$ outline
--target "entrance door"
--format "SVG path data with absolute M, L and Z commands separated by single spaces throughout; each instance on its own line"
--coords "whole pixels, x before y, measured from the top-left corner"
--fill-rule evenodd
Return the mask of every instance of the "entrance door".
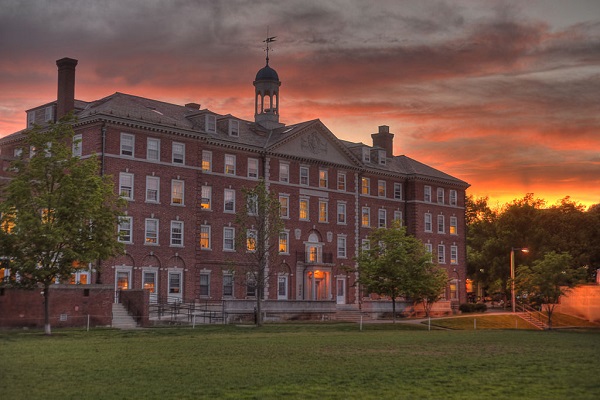
M 288 298 L 288 277 L 284 275 L 282 275 L 278 277 L 278 300 L 287 300 Z
M 124 290 L 128 290 L 130 287 L 130 271 L 116 271 L 115 282 L 115 302 L 119 303 L 119 291 Z
M 182 271 L 170 271 L 168 275 L 168 302 L 181 302 L 182 298 L 182 286 L 183 282 L 182 279 Z
M 336 280 L 337 294 L 337 304 L 344 304 L 346 303 L 345 284 L 345 279 L 343 278 L 339 278 Z

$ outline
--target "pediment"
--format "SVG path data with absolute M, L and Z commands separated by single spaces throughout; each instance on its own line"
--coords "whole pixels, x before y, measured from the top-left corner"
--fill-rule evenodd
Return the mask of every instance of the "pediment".
M 321 124 L 305 128 L 280 141 L 270 149 L 274 153 L 290 156 L 296 158 L 312 159 L 341 165 L 356 166 L 356 161 L 352 155 L 338 139 Z

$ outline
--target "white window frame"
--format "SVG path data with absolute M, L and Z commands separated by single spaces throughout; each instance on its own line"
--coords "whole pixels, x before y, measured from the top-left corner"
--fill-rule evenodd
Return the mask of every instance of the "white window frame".
M 386 197 L 387 195 L 387 182 L 384 180 L 378 180 L 378 196 L 381 197 Z
M 246 251 L 251 252 L 256 252 L 257 246 L 258 235 L 258 231 L 255 229 L 247 229 L 246 232 Z
M 394 199 L 398 200 L 402 200 L 402 184 L 397 182 L 395 183 L 394 184 Z
M 395 221 L 399 221 L 401 226 L 403 225 L 402 211 L 398 210 L 396 210 L 394 211 L 393 220 Z
M 289 177 L 290 167 L 289 163 L 286 163 L 280 162 L 279 167 L 279 180 L 280 182 L 289 183 Z
M 361 227 L 365 227 L 369 228 L 371 226 L 370 221 L 370 207 L 362 207 L 361 212 Z
M 344 172 L 338 172 L 337 175 L 337 189 L 340 191 L 346 191 L 346 173 Z
M 443 244 L 438 244 L 437 248 L 438 256 L 438 263 L 441 264 L 445 264 L 446 262 L 445 249 L 445 245 Z
M 223 251 L 230 252 L 236 251 L 235 250 L 235 228 L 233 227 L 224 227 L 223 230 Z
M 444 189 L 442 188 L 437 188 L 437 203 L 440 204 L 444 204 L 444 194 L 445 196 Z
M 370 178 L 366 177 L 362 177 L 361 180 L 361 195 L 370 195 Z
M 346 235 L 338 235 L 337 238 L 337 258 L 347 258 L 347 239 Z
M 126 133 L 121 133 L 120 142 L 120 155 L 123 157 L 134 158 L 135 154 L 135 135 Z
M 299 199 L 299 210 L 298 219 L 302 221 L 309 221 L 310 219 L 310 199 L 306 197 L 304 197 Z M 304 218 L 302 215 L 303 207 L 302 209 L 302 204 L 306 203 L 306 215 Z
M 450 248 L 450 264 L 453 265 L 457 265 L 458 263 L 458 246 L 454 245 L 451 245 Z
M 202 224 L 200 227 L 200 232 L 199 243 L 198 241 L 201 250 L 211 250 L 212 248 L 211 231 L 211 226 L 209 225 Z M 203 247 L 203 242 L 204 236 L 203 238 L 204 233 L 206 236 L 205 240 L 206 238 L 207 245 Z
M 134 174 L 130 173 L 122 172 L 119 175 L 119 193 L 120 197 L 130 201 L 134 201 Z M 124 187 L 126 191 L 127 195 L 123 195 Z M 128 180 L 131 182 L 126 182 Z
M 223 297 L 226 298 L 233 298 L 235 293 L 234 288 L 234 275 L 232 272 L 224 271 L 223 274 L 223 288 L 222 286 L 223 293 Z M 227 294 L 226 291 L 226 287 L 227 289 Z
M 236 175 L 236 156 L 231 154 L 225 154 L 224 157 L 224 174 L 229 175 Z
M 319 199 L 319 211 L 318 222 L 323 223 L 327 223 L 328 221 L 328 200 L 324 199 Z
M 328 188 L 328 170 L 324 169 L 319 169 L 319 187 L 322 188 Z
M 173 142 L 172 145 L 172 163 L 174 164 L 178 164 L 185 165 L 185 156 L 186 148 L 185 143 L 177 142 Z M 180 150 L 176 150 L 177 148 L 178 147 L 182 148 Z
M 446 233 L 445 232 L 445 216 L 443 215 L 438 215 L 437 218 L 437 233 L 442 234 Z
M 432 199 L 431 197 L 432 195 L 432 190 L 431 186 L 426 185 L 425 187 L 424 185 L 424 201 L 428 203 L 431 203 Z
M 73 136 L 72 141 L 72 156 L 75 157 L 81 157 L 82 155 L 82 134 L 77 134 Z
M 228 123 L 229 132 L 229 136 L 235 137 L 239 137 L 239 121 L 234 119 L 229 119 L 229 125 Z
M 364 163 L 370 162 L 370 148 L 366 147 L 363 147 L 362 150 L 362 159 Z
M 226 213 L 235 213 L 236 209 L 235 202 L 236 204 L 236 193 L 235 189 L 231 189 L 228 188 L 224 189 L 223 202 L 223 212 Z
M 455 190 L 450 190 L 449 195 L 449 201 L 450 205 L 455 206 L 457 205 L 457 191 Z
M 289 219 L 290 217 L 290 212 L 289 214 L 290 209 L 289 204 L 290 204 L 289 199 L 289 195 L 284 195 L 280 194 L 279 196 L 280 210 L 280 217 L 283 219 Z
M 154 138 L 147 138 L 147 150 L 146 159 L 149 161 L 154 161 L 159 162 L 160 160 L 160 139 Z M 154 147 L 156 148 L 151 148 Z
M 382 165 L 386 165 L 386 151 L 384 150 L 378 150 L 378 156 L 379 164 Z
M 385 209 L 379 209 L 378 212 L 378 227 L 381 228 L 386 228 L 387 224 L 387 210 Z
M 172 220 L 170 230 L 170 245 L 174 247 L 184 247 L 184 222 L 177 220 Z
M 159 245 L 159 220 L 155 218 L 145 218 L 145 224 L 144 245 Z
M 458 225 L 458 218 L 455 216 L 450 216 L 450 224 L 449 233 L 453 235 L 457 235 L 458 233 L 458 229 L 457 231 Z
M 427 232 L 433 232 L 432 225 L 432 214 L 430 213 L 425 213 L 424 216 L 424 231 Z
M 123 216 L 119 218 L 118 229 L 118 241 L 124 243 L 133 243 L 133 218 L 129 216 Z M 127 233 L 124 236 L 123 233 Z M 125 237 L 125 239 L 122 238 Z
M 203 185 L 201 188 L 201 197 L 200 206 L 201 210 L 212 210 L 212 186 L 207 185 Z M 208 203 L 208 207 L 204 207 L 204 203 Z
M 212 170 L 212 151 L 204 150 L 202 152 L 202 162 L 201 167 L 203 172 L 211 172 Z
M 207 114 L 206 117 L 205 121 L 206 127 L 206 131 L 209 133 L 216 133 L 216 126 L 217 128 L 216 120 L 216 116 L 211 114 Z
M 308 166 L 300 166 L 299 169 L 299 184 L 305 186 L 309 186 L 310 184 L 310 170 Z
M 259 160 L 255 158 L 248 158 L 248 169 L 247 174 L 248 178 L 253 179 L 258 179 L 259 171 Z
M 53 119 L 53 107 L 51 106 L 49 106 L 44 108 L 45 113 L 44 122 L 51 122 Z
M 210 293 L 211 273 L 209 270 L 201 270 L 199 276 L 199 296 L 202 298 L 206 298 L 210 297 Z M 203 282 L 203 276 L 206 280 L 205 285 Z M 206 293 L 203 293 L 203 288 L 206 288 Z
M 185 206 L 185 181 L 177 179 L 171 179 L 171 205 L 181 206 Z M 181 189 L 180 197 L 178 197 L 179 193 L 177 189 L 179 185 Z
M 346 225 L 347 223 L 347 203 L 343 201 L 338 201 L 337 206 L 337 217 L 336 215 L 337 224 L 342 225 Z
M 160 178 L 156 176 L 146 176 L 146 196 L 145 201 L 149 203 L 160 203 Z M 156 188 L 151 188 L 153 181 L 156 185 Z M 155 192 L 155 198 L 152 198 L 151 193 Z
M 289 254 L 289 231 L 285 230 L 279 233 L 279 244 L 278 248 L 279 250 L 279 254 Z

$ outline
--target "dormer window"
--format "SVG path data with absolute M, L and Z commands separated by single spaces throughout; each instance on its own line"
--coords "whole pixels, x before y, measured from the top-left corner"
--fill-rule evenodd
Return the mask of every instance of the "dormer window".
M 370 162 L 370 149 L 366 147 L 363 147 L 362 150 L 362 158 L 363 162 Z
M 229 135 L 233 137 L 239 137 L 239 121 L 237 120 L 229 120 Z
M 50 106 L 45 108 L 45 116 L 44 121 L 47 122 L 52 122 L 53 118 L 53 110 L 52 106 Z
M 379 150 L 378 153 L 378 160 L 380 165 L 386 165 L 386 151 L 384 150 Z
M 209 115 L 206 115 L 206 131 L 210 133 L 216 133 L 216 116 L 214 115 Z
M 31 111 L 27 113 L 27 125 L 28 127 L 32 127 L 35 123 L 35 111 Z

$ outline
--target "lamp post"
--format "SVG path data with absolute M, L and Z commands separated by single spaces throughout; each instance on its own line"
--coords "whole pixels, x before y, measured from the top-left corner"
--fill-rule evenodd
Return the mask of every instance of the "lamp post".
M 516 248 L 512 247 L 510 255 L 510 267 L 511 289 L 511 300 L 512 312 L 515 313 L 516 311 L 516 306 L 515 285 L 515 262 L 514 257 L 515 251 L 520 251 L 524 253 L 528 253 L 530 249 L 526 248 Z

